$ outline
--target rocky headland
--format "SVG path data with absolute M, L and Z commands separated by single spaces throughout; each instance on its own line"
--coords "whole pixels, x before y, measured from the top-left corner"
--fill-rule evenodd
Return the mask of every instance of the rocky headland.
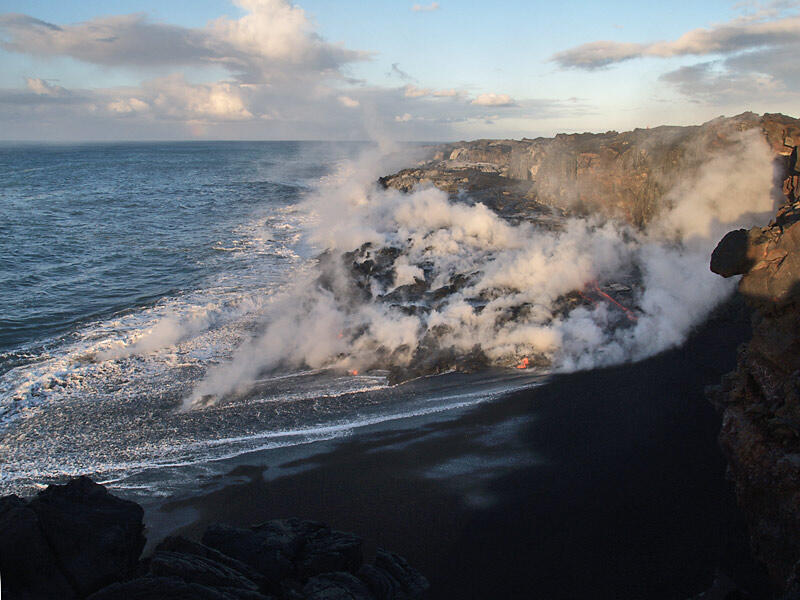
M 3 597 L 12 600 L 80 599 L 103 600 L 135 599 L 252 600 L 278 599 L 305 600 L 409 600 L 422 597 L 428 586 L 427 580 L 400 556 L 379 548 L 370 564 L 364 562 L 360 537 L 332 529 L 323 523 L 295 518 L 274 520 L 244 529 L 217 523 L 207 528 L 200 543 L 178 536 L 167 537 L 145 559 L 140 556 L 145 545 L 143 510 L 138 504 L 117 497 L 85 476 L 61 485 L 51 485 L 27 502 L 14 495 L 0 498 L 0 570 Z
M 742 275 L 737 289 L 753 309 L 752 341 L 740 348 L 737 369 L 726 377 L 721 385 L 710 390 L 709 396 L 722 413 L 721 445 L 729 463 L 729 474 L 735 485 L 739 503 L 749 522 L 753 551 L 756 557 L 765 563 L 775 583 L 793 598 L 800 596 L 800 166 L 796 146 L 781 164 L 783 174 L 782 185 L 785 201 L 768 226 L 732 231 L 722 239 L 712 255 L 711 270 L 725 277 Z
M 531 237 L 564 231 L 572 217 L 591 215 L 594 223 L 612 219 L 634 232 L 644 232 L 654 221 L 697 192 L 682 190 L 681 184 L 704 177 L 719 189 L 732 177 L 750 176 L 742 148 L 760 136 L 772 156 L 775 178 L 779 178 L 794 139 L 800 140 L 800 120 L 780 114 L 745 113 L 731 118 L 719 118 L 698 126 L 678 127 L 667 126 L 623 132 L 560 134 L 552 138 L 460 142 L 429 147 L 427 158 L 415 166 L 379 179 L 383 188 L 412 193 L 432 186 L 445 192 L 455 205 L 486 206 L 506 222 L 530 226 Z M 522 280 L 483 281 L 487 264 L 496 261 L 497 253 L 491 248 L 482 255 L 483 266 L 470 260 L 445 262 L 422 246 L 435 243 L 438 234 L 432 232 L 419 241 L 400 239 L 384 246 L 368 243 L 348 251 L 321 255 L 319 285 L 345 307 L 366 303 L 420 320 L 427 327 L 416 347 L 401 346 L 391 352 L 379 345 L 373 354 L 374 360 L 357 366 L 361 370 L 389 368 L 392 383 L 450 370 L 473 371 L 489 366 L 552 369 L 552 356 L 547 352 L 486 349 L 493 344 L 476 340 L 472 346 L 447 322 L 428 327 L 430 319 L 462 301 L 471 307 L 474 318 L 486 321 L 481 327 L 502 331 L 508 324 L 521 323 L 547 327 L 579 309 L 590 310 L 599 303 L 609 307 L 608 330 L 623 333 L 636 324 L 637 302 L 644 290 L 640 265 L 598 280 L 591 279 L 553 290 L 551 297 L 535 296 Z M 404 282 L 397 282 L 398 265 L 415 273 Z M 363 329 L 342 332 L 346 339 L 359 338 Z M 740 169 L 739 174 L 707 173 L 716 169 Z M 620 247 L 626 244 L 625 233 L 620 235 Z M 545 259 L 554 264 L 555 255 Z
M 721 117 L 698 126 L 666 126 L 622 132 L 559 134 L 552 138 L 512 140 L 481 140 L 451 143 L 429 148 L 428 158 L 412 168 L 381 178 L 381 185 L 407 191 L 419 185 L 431 184 L 455 197 L 468 194 L 471 201 L 482 202 L 504 216 L 520 219 L 538 218 L 550 208 L 573 214 L 602 214 L 623 219 L 635 225 L 645 225 L 662 209 L 664 196 L 680 180 L 700 168 L 705 158 L 732 146 L 737 133 L 752 130 L 759 130 L 776 156 L 788 155 L 787 140 L 800 139 L 800 120 L 780 114 L 757 115 L 747 112 L 731 118 Z

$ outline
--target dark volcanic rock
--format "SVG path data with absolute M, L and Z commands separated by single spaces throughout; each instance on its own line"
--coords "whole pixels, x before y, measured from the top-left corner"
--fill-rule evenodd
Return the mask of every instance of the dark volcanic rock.
M 317 574 L 330 571 L 345 571 L 356 572 L 362 563 L 361 540 L 352 534 L 336 531 L 319 522 L 293 518 L 272 521 L 246 529 L 234 528 L 221 525 L 211 526 L 202 538 L 205 544 L 252 567 L 273 584 L 288 578 L 304 579 Z
M 800 556 L 800 221 L 800 203 L 790 194 L 769 227 L 751 229 L 744 237 L 739 231 L 728 234 L 717 249 L 716 272 L 733 274 L 746 265 L 738 290 L 754 309 L 752 340 L 740 350 L 736 371 L 726 376 L 721 385 L 710 391 L 710 397 L 722 412 L 723 420 L 720 442 L 729 462 L 729 473 L 735 483 L 738 501 L 749 522 L 752 545 L 756 557 L 764 562 L 777 585 L 786 591 L 797 585 Z M 791 162 L 787 167 L 787 179 L 793 176 Z
M 362 540 L 355 535 L 326 528 L 316 532 L 308 538 L 297 558 L 297 568 L 298 576 L 302 579 L 322 573 L 336 571 L 357 572 L 363 562 L 362 547 Z
M 191 583 L 176 577 L 158 577 L 149 576 L 122 583 L 115 583 L 90 596 L 87 600 L 238 600 L 270 600 L 270 597 L 251 591 L 233 588 L 212 588 L 196 583 Z
M 62 486 L 51 485 L 30 501 L 29 506 L 36 515 L 50 547 L 56 557 L 58 565 L 80 596 L 87 595 L 111 582 L 127 577 L 134 571 L 145 543 L 142 508 L 136 504 L 113 496 L 102 486 L 95 483 L 86 477 L 79 477 Z
M 2 596 L 24 600 L 43 598 L 57 598 L 68 599 L 77 597 L 75 591 L 63 574 L 42 530 L 35 512 L 30 509 L 24 501 L 13 495 L 0 499 L 0 575 L 2 579 Z
M 212 525 L 205 533 L 202 540 L 204 544 L 248 565 L 254 569 L 270 582 L 276 584 L 284 579 L 294 576 L 294 566 L 292 561 L 299 549 L 302 540 L 294 532 L 283 527 L 266 524 L 248 529 L 231 527 L 224 525 Z
M 224 587 L 235 588 L 253 591 L 258 591 L 259 586 L 236 570 L 212 559 L 192 554 L 188 554 L 158 550 L 152 557 L 150 561 L 150 571 L 154 576 L 175 577 L 195 583 L 212 587 Z
M 200 543 L 189 540 L 180 536 L 170 536 L 166 538 L 157 546 L 156 551 L 162 551 L 174 553 L 179 553 L 183 555 L 192 555 L 211 560 L 232 570 L 243 576 L 260 587 L 264 587 L 266 583 L 264 577 L 250 566 L 236 559 L 226 555 Z
M 118 498 L 84 476 L 63 485 L 51 485 L 28 503 L 16 496 L 0 497 L 0 568 L 3 597 L 27 600 L 89 598 L 93 600 L 159 600 L 163 599 L 220 600 L 359 600 L 420 598 L 428 582 L 401 558 L 380 550 L 373 566 L 363 566 L 362 540 L 353 534 L 337 531 L 322 523 L 294 518 L 275 520 L 246 529 L 214 524 L 206 532 L 203 544 L 177 536 L 165 538 L 150 558 L 138 561 L 144 542 L 141 506 Z
M 739 275 L 745 273 L 751 265 L 747 258 L 748 242 L 748 235 L 747 230 L 743 229 L 728 232 L 718 244 L 712 254 L 710 267 L 711 271 L 727 278 L 735 275 Z
M 63 485 L 51 485 L 27 503 L 14 496 L 0 499 L 0 568 L 4 593 L 11 598 L 64 598 L 83 597 L 111 583 L 130 576 L 137 567 L 139 556 L 144 546 L 142 510 L 137 504 L 117 498 L 84 476 Z
M 429 586 L 427 579 L 419 572 L 411 567 L 402 557 L 382 549 L 378 549 L 374 563 L 370 565 L 364 565 L 358 574 L 359 578 L 366 583 L 372 593 L 377 600 L 411 600 L 423 597 Z
M 325 573 L 309 579 L 302 590 L 303 596 L 306 600 L 373 600 L 374 598 L 365 584 L 350 573 Z

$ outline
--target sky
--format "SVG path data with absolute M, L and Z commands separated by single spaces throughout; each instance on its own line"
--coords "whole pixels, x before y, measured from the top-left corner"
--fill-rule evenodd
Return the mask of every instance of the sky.
M 562 132 L 623 130 L 667 124 L 686 125 L 747 111 L 800 114 L 800 2 L 672 1 L 668 3 L 511 0 L 491 3 L 461 0 L 416 1 L 396 0 L 196 0 L 192 2 L 165 0 L 0 0 L 0 140 L 78 141 L 95 140 L 287 139 L 432 141 L 549 136 Z

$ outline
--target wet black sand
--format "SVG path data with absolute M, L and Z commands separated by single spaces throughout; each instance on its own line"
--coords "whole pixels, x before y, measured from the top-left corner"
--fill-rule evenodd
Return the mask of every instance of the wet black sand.
M 757 598 L 766 598 L 764 573 L 749 557 L 746 534 L 716 441 L 720 418 L 704 397 L 703 389 L 735 366 L 736 346 L 750 335 L 743 319 L 707 323 L 685 346 L 637 364 L 553 378 L 547 384 L 432 421 L 416 419 L 358 431 L 345 440 L 311 445 L 277 470 L 273 452 L 252 455 L 208 490 L 148 508 L 152 540 L 191 520 L 180 531 L 195 537 L 212 521 L 246 524 L 290 515 L 326 521 L 336 528 L 357 533 L 365 539 L 367 554 L 378 544 L 403 555 L 430 578 L 433 598 L 687 598 L 708 588 L 717 572 L 725 573 Z

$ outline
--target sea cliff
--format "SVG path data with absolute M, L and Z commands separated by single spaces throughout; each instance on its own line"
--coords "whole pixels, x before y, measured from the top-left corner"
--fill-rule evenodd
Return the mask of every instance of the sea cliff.
M 430 148 L 427 159 L 413 167 L 382 178 L 381 183 L 385 186 L 408 191 L 420 184 L 431 184 L 455 196 L 465 191 L 474 201 L 481 201 L 505 216 L 527 218 L 540 213 L 545 206 L 576 214 L 598 213 L 621 218 L 640 226 L 648 224 L 663 206 L 664 195 L 680 180 L 685 179 L 700 168 L 707 156 L 730 148 L 736 135 L 742 131 L 758 130 L 777 157 L 789 154 L 785 140 L 800 139 L 800 120 L 780 114 L 757 115 L 747 112 L 731 118 L 721 117 L 698 126 L 666 126 L 622 132 L 559 134 L 552 138 L 512 140 L 481 140 L 446 144 Z
M 709 395 L 722 414 L 721 445 L 729 462 L 729 475 L 735 484 L 738 500 L 749 521 L 753 551 L 767 566 L 777 585 L 793 594 L 800 594 L 800 187 L 798 183 L 800 169 L 796 146 L 782 164 L 785 200 L 768 226 L 730 232 L 722 239 L 712 255 L 711 270 L 723 276 L 743 275 L 737 289 L 753 308 L 753 335 L 751 341 L 740 348 L 737 369 L 725 377 L 721 385 L 711 389 Z

